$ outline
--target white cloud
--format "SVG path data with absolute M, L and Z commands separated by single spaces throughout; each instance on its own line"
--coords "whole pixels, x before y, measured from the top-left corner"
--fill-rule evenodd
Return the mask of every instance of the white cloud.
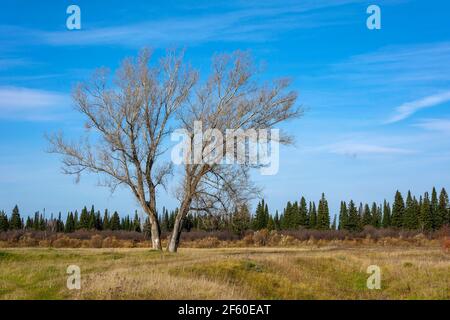
M 405 103 L 401 105 L 396 108 L 396 114 L 391 117 L 386 123 L 392 123 L 400 121 L 405 119 L 422 109 L 428 108 L 450 101 L 450 91 L 446 91 L 441 93 L 433 95 L 417 100 Z
M 69 97 L 63 94 L 55 92 L 21 87 L 9 87 L 0 87 L 0 118 L 24 119 L 29 120 L 47 120 L 51 118 L 50 112 L 60 110 L 65 107 L 70 103 Z
M 427 130 L 433 131 L 436 131 L 444 133 L 450 133 L 450 119 L 425 119 L 414 125 L 416 126 Z
M 329 145 L 322 148 L 326 150 L 330 153 L 355 157 L 359 155 L 401 155 L 413 153 L 415 151 L 405 149 L 378 145 L 370 144 L 347 141 Z

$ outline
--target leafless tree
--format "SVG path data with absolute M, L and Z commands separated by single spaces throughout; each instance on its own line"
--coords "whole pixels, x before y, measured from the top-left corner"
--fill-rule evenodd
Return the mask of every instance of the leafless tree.
M 51 147 L 49 151 L 63 156 L 63 170 L 65 174 L 76 175 L 78 181 L 80 174 L 86 172 L 100 174 L 102 178 L 101 182 L 113 191 L 120 185 L 128 186 L 147 215 L 151 224 L 152 244 L 154 249 L 162 249 L 159 224 L 157 219 L 156 192 L 159 186 L 165 187 L 166 178 L 172 171 L 171 162 L 165 162 L 160 158 L 166 150 L 165 138 L 170 134 L 172 117 L 186 102 L 191 91 L 197 80 L 197 74 L 183 63 L 182 55 L 170 51 L 154 65 L 149 65 L 151 55 L 148 50 L 143 50 L 137 59 L 125 59 L 113 80 L 110 79 L 108 71 L 104 69 L 98 70 L 90 81 L 78 85 L 72 93 L 76 108 L 86 119 L 86 136 L 78 142 L 68 142 L 61 133 L 48 136 Z
M 255 78 L 257 73 L 248 54 L 240 52 L 236 52 L 230 55 L 218 55 L 213 58 L 211 75 L 205 83 L 196 87 L 195 93 L 189 100 L 188 106 L 177 111 L 181 125 L 189 134 L 191 145 L 195 145 L 194 136 L 194 122 L 201 122 L 203 130 L 216 129 L 225 134 L 226 130 L 270 129 L 284 121 L 302 115 L 302 109 L 296 105 L 297 95 L 294 91 L 287 91 L 290 81 L 283 79 L 274 81 L 269 84 L 261 84 Z M 173 232 L 168 243 L 168 251 L 176 252 L 179 244 L 183 221 L 189 212 L 194 210 L 209 213 L 234 211 L 236 207 L 246 202 L 258 193 L 259 189 L 252 184 L 249 174 L 249 169 L 260 166 L 247 162 L 236 164 L 228 164 L 221 162 L 215 163 L 186 163 L 184 167 L 184 174 L 177 193 L 180 203 L 180 208 L 176 217 Z M 282 133 L 277 141 L 284 144 L 292 143 L 292 138 Z M 202 151 L 208 150 L 209 140 L 205 139 L 201 146 Z M 226 141 L 223 141 L 223 150 L 226 150 Z

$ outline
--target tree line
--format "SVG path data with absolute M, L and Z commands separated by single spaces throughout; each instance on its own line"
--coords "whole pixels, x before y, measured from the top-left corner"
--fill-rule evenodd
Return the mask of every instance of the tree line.
M 450 223 L 450 211 L 448 194 L 444 188 L 438 193 L 434 187 L 430 196 L 428 192 L 416 199 L 409 190 L 405 200 L 401 193 L 397 191 L 392 205 L 385 200 L 381 205 L 374 202 L 370 205 L 361 203 L 357 205 L 352 199 L 348 203 L 342 200 L 338 216 L 334 214 L 331 222 L 328 204 L 324 193 L 317 204 L 313 201 L 308 201 L 303 197 L 298 201 L 287 203 L 281 214 L 277 210 L 273 215 L 269 211 L 268 204 L 263 200 L 259 201 L 253 215 L 246 204 L 242 206 L 230 215 L 202 215 L 194 213 L 188 214 L 181 224 L 184 231 L 198 230 L 211 231 L 230 230 L 238 234 L 243 234 L 249 230 L 294 230 L 301 229 L 361 231 L 365 226 L 372 226 L 376 228 L 399 228 L 413 230 L 428 231 L 437 230 Z M 111 215 L 107 209 L 102 214 L 92 206 L 90 210 L 85 206 L 80 213 L 76 210 L 67 214 L 64 222 L 61 213 L 56 217 L 47 218 L 37 211 L 33 216 L 28 216 L 25 221 L 20 215 L 17 204 L 13 209 L 9 219 L 5 211 L 0 211 L 0 231 L 15 230 L 28 230 L 62 232 L 69 233 L 78 230 L 119 230 L 152 233 L 148 216 L 143 222 L 136 211 L 133 217 L 129 215 L 121 218 L 116 210 Z M 160 232 L 171 232 L 175 225 L 179 208 L 171 211 L 163 207 L 162 213 L 157 215 L 160 227 Z

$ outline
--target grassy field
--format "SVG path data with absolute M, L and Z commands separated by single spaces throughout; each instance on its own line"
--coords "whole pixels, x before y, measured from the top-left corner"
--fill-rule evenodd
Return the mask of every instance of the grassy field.
M 439 248 L 418 248 L 363 246 L 351 248 L 316 247 L 292 248 L 181 249 L 178 254 L 159 253 L 145 249 L 52 249 L 30 248 L 0 249 L 0 299 L 450 299 L 450 257 Z M 81 290 L 70 290 L 66 288 L 67 266 L 77 264 L 81 269 Z M 378 290 L 367 290 L 366 281 L 369 276 L 366 272 L 368 265 L 377 265 L 381 268 L 382 288 Z

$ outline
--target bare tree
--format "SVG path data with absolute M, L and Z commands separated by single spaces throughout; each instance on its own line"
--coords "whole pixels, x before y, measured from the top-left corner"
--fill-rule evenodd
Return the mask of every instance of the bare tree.
M 159 186 L 165 187 L 166 178 L 172 171 L 172 163 L 162 161 L 161 156 L 168 149 L 164 141 L 171 131 L 170 125 L 174 114 L 184 105 L 197 79 L 197 73 L 184 65 L 182 56 L 170 51 L 152 67 L 149 66 L 151 54 L 145 49 L 137 59 L 125 59 L 113 81 L 109 80 L 108 71 L 104 69 L 98 70 L 90 81 L 78 85 L 73 93 L 76 108 L 86 119 L 87 134 L 80 142 L 68 142 L 61 133 L 48 137 L 51 147 L 49 151 L 63 155 L 63 170 L 65 174 L 76 175 L 78 181 L 81 173 L 88 172 L 102 175 L 102 184 L 110 187 L 113 192 L 120 184 L 129 187 L 144 211 L 149 216 L 153 248 L 161 250 L 160 230 L 157 217 L 156 192 Z
M 196 90 L 195 96 L 189 99 L 188 107 L 178 110 L 179 118 L 184 129 L 188 132 L 191 145 L 195 145 L 195 122 L 200 122 L 203 130 L 216 129 L 223 133 L 227 130 L 249 130 L 270 129 L 284 121 L 302 115 L 302 109 L 295 105 L 297 94 L 287 90 L 290 83 L 285 79 L 277 80 L 269 84 L 259 84 L 255 77 L 256 73 L 251 60 L 247 53 L 236 52 L 230 55 L 218 55 L 213 58 L 211 74 L 207 81 Z M 230 212 L 259 193 L 259 189 L 252 184 L 249 174 L 249 170 L 262 165 L 249 162 L 229 164 L 223 162 L 205 163 L 193 162 L 185 164 L 183 178 L 177 193 L 180 203 L 180 208 L 176 218 L 173 232 L 169 240 L 168 247 L 169 252 L 176 252 L 179 244 L 183 221 L 188 213 L 194 210 L 210 214 Z M 204 154 L 214 153 L 214 148 L 207 149 L 211 142 L 206 139 L 201 144 L 201 149 Z M 292 142 L 292 138 L 282 133 L 277 142 L 287 144 Z M 227 150 L 227 142 L 223 141 L 223 150 Z M 229 152 L 225 152 L 222 160 L 229 156 Z M 235 142 L 233 137 L 233 147 Z

